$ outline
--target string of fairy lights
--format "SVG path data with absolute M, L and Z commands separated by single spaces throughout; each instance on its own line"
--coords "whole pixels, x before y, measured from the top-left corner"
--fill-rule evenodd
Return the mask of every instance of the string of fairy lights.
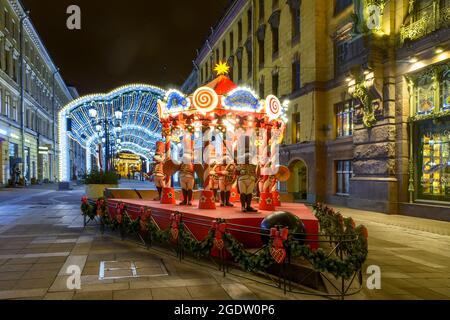
M 62 148 L 67 145 L 67 138 L 75 140 L 93 155 L 98 157 L 98 145 L 102 146 L 105 153 L 105 144 L 107 137 L 113 153 L 128 151 L 137 154 L 148 160 L 154 151 L 156 141 L 161 139 L 161 126 L 157 113 L 157 101 L 165 95 L 165 90 L 152 86 L 141 84 L 134 84 L 119 88 L 107 94 L 96 94 L 82 97 L 73 101 L 62 109 L 59 116 L 60 126 L 59 133 Z M 68 164 L 67 154 L 61 152 L 60 179 L 64 180 Z M 109 126 L 105 132 L 105 124 Z

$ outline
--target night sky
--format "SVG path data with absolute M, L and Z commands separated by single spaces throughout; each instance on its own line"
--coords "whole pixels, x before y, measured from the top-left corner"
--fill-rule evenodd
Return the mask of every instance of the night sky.
M 125 84 L 139 82 L 168 88 L 181 85 L 193 68 L 192 61 L 196 56 L 196 49 L 200 49 L 210 32 L 210 28 L 214 26 L 227 9 L 231 0 L 130 0 L 126 1 L 114 0 L 22 0 L 25 7 L 31 11 L 31 18 L 34 24 L 56 65 L 61 69 L 61 73 L 66 83 L 76 86 L 80 95 L 97 92 L 105 92 Z M 82 17 L 82 30 L 68 30 L 65 22 L 69 16 L 66 12 L 68 5 L 80 5 Z

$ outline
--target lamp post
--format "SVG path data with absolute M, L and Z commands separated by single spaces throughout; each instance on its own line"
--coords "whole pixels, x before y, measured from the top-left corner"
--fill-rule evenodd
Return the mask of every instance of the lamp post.
M 20 53 L 20 97 L 21 119 L 21 139 L 22 145 L 21 149 L 22 159 L 22 176 L 24 176 L 25 170 L 25 123 L 24 119 L 25 115 L 24 96 L 24 59 L 23 48 L 24 38 L 23 33 L 24 25 L 24 21 L 29 18 L 30 11 L 26 11 L 24 16 L 20 20 L 20 49 L 19 47 Z
M 94 121 L 93 126 L 95 125 L 95 131 L 100 135 L 103 128 L 104 137 L 100 140 L 104 146 L 105 152 L 105 171 L 109 171 L 111 166 L 110 165 L 111 153 L 113 152 L 114 140 L 111 136 L 112 132 L 111 131 L 111 127 L 120 127 L 120 122 L 122 119 L 122 115 L 123 115 L 122 111 L 115 111 L 113 118 L 107 118 L 106 114 L 103 119 L 98 119 L 98 112 L 96 108 L 92 105 L 88 112 L 91 119 Z

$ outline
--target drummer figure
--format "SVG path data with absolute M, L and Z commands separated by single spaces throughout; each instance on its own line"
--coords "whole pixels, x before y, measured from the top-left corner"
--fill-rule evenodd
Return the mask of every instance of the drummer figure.
M 252 202 L 253 194 L 256 184 L 256 172 L 257 166 L 252 163 L 252 157 L 246 145 L 245 155 L 241 158 L 236 167 L 236 171 L 241 203 L 242 208 L 242 212 L 259 212 L 251 206 Z
M 235 170 L 236 172 L 236 166 L 233 159 L 227 155 L 221 165 L 216 165 L 214 171 L 216 176 L 218 176 L 218 180 L 219 184 L 220 192 L 221 207 L 235 207 L 231 202 L 230 204 L 231 190 L 233 185 L 236 179 Z

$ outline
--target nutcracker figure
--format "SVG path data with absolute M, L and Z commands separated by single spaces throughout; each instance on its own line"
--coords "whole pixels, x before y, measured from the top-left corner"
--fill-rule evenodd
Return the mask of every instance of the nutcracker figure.
M 183 200 L 179 205 L 187 205 L 191 206 L 193 197 L 193 191 L 195 180 L 195 170 L 193 162 L 193 154 L 192 150 L 185 150 L 183 157 L 183 162 L 180 167 L 180 172 L 179 176 L 181 188 L 182 188 Z
M 215 175 L 218 176 L 220 192 L 221 207 L 234 207 L 234 205 L 230 203 L 231 190 L 234 183 L 236 179 L 236 166 L 233 160 L 228 156 L 225 164 L 216 165 L 214 169 Z
M 238 185 L 240 193 L 240 197 L 242 208 L 242 212 L 257 212 L 257 210 L 251 207 L 252 200 L 255 187 L 256 183 L 256 170 L 257 166 L 252 163 L 251 155 L 248 153 L 245 154 L 245 159 L 241 159 L 244 161 L 238 161 L 243 164 L 236 165 L 236 170 Z
M 156 149 L 155 154 L 153 158 L 154 163 L 153 176 L 155 185 L 157 189 L 159 195 L 158 199 L 153 199 L 159 201 L 161 200 L 162 189 L 166 187 L 166 182 L 165 184 L 166 176 L 164 172 L 165 150 L 165 143 L 160 141 L 156 143 Z

